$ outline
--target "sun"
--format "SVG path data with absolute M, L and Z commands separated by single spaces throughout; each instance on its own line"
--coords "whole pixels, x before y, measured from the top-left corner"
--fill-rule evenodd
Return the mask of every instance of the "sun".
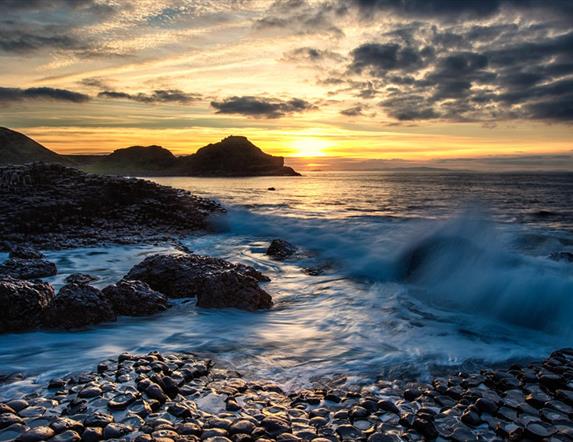
M 323 151 L 329 147 L 330 147 L 330 143 L 325 140 L 313 138 L 303 138 L 305 139 L 294 140 L 291 144 L 294 151 L 292 156 L 301 157 L 317 157 L 324 156 L 327 154 Z

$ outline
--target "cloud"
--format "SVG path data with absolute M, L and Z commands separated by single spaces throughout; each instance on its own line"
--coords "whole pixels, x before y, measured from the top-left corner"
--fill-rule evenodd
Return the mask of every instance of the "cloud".
M 156 90 L 149 94 L 143 93 L 132 94 L 123 92 L 111 91 L 107 90 L 99 93 L 97 97 L 104 98 L 129 100 L 144 103 L 176 103 L 185 104 L 202 99 L 200 94 L 187 93 L 180 90 L 171 89 L 169 90 Z
M 83 103 L 89 101 L 90 97 L 87 95 L 64 89 L 59 89 L 46 87 L 26 88 L 28 89 L 16 88 L 10 88 L 0 87 L 0 103 L 8 104 L 18 102 L 40 100 L 58 101 L 76 103 Z
M 375 76 L 384 76 L 390 71 L 396 70 L 411 71 L 419 69 L 426 65 L 433 54 L 433 50 L 428 47 L 419 49 L 411 47 L 406 47 L 393 43 L 378 44 L 380 43 L 366 43 L 354 49 L 351 54 L 352 58 L 351 69 L 356 72 L 360 73 L 368 69 Z
M 261 31 L 269 30 L 274 32 L 281 31 L 287 34 L 301 35 L 308 34 L 322 34 L 327 33 L 341 38 L 344 34 L 340 27 L 335 24 L 338 18 L 342 17 L 346 14 L 347 8 L 343 3 L 339 4 L 332 2 L 325 2 L 321 3 L 317 6 L 306 0 L 276 0 L 269 7 L 263 16 L 255 22 L 255 29 Z
M 363 106 L 359 105 L 357 105 L 352 107 L 345 109 L 340 112 L 340 114 L 351 117 L 364 115 L 363 110 Z
M 35 33 L 24 32 L 14 29 L 3 30 L 3 28 L 0 32 L 0 50 L 9 53 L 23 53 L 30 52 L 46 48 L 71 50 L 72 49 L 87 49 L 86 45 L 70 35 L 60 34 L 52 34 L 52 29 L 45 29 L 44 31 L 37 29 Z
M 315 47 L 301 47 L 289 51 L 284 54 L 283 60 L 291 62 L 296 62 L 319 63 L 325 61 L 343 61 L 344 57 L 336 52 L 328 50 L 313 48 Z
M 283 117 L 289 114 L 304 112 L 318 108 L 316 106 L 304 100 L 295 98 L 288 100 L 282 100 L 274 98 L 270 98 L 250 96 L 233 96 L 220 101 L 212 101 L 211 106 L 215 108 L 219 114 L 239 114 L 256 118 L 278 118 Z

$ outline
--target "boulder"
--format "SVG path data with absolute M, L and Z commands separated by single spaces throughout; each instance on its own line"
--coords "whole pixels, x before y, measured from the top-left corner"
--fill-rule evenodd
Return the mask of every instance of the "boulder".
M 76 284 L 68 284 L 61 288 L 57 295 L 47 307 L 44 318 L 44 325 L 49 328 L 66 329 L 80 328 L 88 325 L 95 324 L 106 321 L 112 321 L 116 319 L 116 315 L 110 302 L 98 289 L 88 285 Z
M 5 332 L 29 329 L 38 326 L 41 321 L 42 314 L 54 296 L 54 291 L 51 285 L 37 281 L 25 281 L 16 279 L 9 277 L 0 278 L 0 332 Z
M 106 298 L 110 301 L 117 315 L 138 316 L 148 315 L 165 311 L 168 307 L 168 300 L 164 295 L 150 288 L 145 282 L 130 280 L 122 280 L 115 284 L 104 288 L 102 292 Z
M 270 280 L 266 276 L 249 266 L 241 264 L 234 264 L 222 259 L 192 254 L 178 254 L 174 255 L 152 255 L 133 267 L 124 279 L 144 281 L 153 289 L 173 298 L 197 296 L 197 306 L 204 307 L 233 307 L 252 311 L 261 308 L 270 308 L 272 304 L 272 299 L 269 294 L 260 288 L 257 283 Z
M 276 259 L 282 260 L 287 258 L 291 256 L 296 253 L 297 249 L 296 247 L 287 241 L 280 239 L 274 239 L 271 243 L 267 250 L 266 254 Z
M 9 276 L 18 279 L 33 279 L 51 276 L 57 274 L 57 268 L 55 264 L 47 260 L 34 258 L 34 259 L 21 258 L 13 257 L 4 262 L 0 267 L 0 276 Z

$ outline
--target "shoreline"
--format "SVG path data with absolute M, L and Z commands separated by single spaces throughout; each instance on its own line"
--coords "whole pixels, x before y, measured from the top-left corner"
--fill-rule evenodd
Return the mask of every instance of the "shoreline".
M 539 440 L 553 437 L 555 441 L 568 440 L 573 434 L 573 348 L 554 351 L 547 359 L 534 361 L 524 366 L 515 364 L 503 369 L 482 368 L 478 371 L 453 374 L 436 378 L 430 383 L 408 382 L 394 379 L 380 380 L 363 385 L 344 385 L 344 379 L 334 379 L 315 386 L 286 392 L 273 381 L 248 377 L 190 353 L 149 353 L 141 356 L 125 353 L 99 363 L 94 370 L 51 380 L 26 395 L 0 399 L 0 441 L 11 437 L 22 442 L 57 437 L 53 440 L 90 440 L 114 439 L 130 441 L 189 441 L 208 440 L 213 442 L 263 440 L 278 441 L 313 440 L 317 442 L 346 440 L 385 441 L 414 440 Z

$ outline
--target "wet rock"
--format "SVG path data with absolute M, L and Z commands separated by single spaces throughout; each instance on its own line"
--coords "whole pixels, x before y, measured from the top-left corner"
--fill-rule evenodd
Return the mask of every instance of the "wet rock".
M 78 397 L 83 398 L 91 398 L 99 396 L 102 394 L 102 389 L 97 386 L 86 386 L 86 387 L 79 391 L 78 393 Z
M 68 284 L 61 288 L 59 292 L 49 305 L 46 310 L 44 318 L 44 326 L 51 328 L 68 329 L 79 328 L 106 321 L 114 321 L 116 317 L 111 304 L 106 297 L 102 295 L 101 291 L 88 285 Z
M 57 435 L 50 439 L 50 442 L 77 442 L 81 440 L 83 440 L 82 439 L 78 432 L 72 430 L 69 430 Z
M 272 297 L 259 287 L 258 283 L 269 279 L 250 266 L 231 263 L 222 259 L 196 255 L 180 255 L 152 255 L 131 269 L 124 279 L 144 281 L 152 288 L 170 297 L 185 297 L 196 296 L 198 307 L 219 308 L 232 307 L 251 311 L 272 307 Z
M 295 254 L 298 249 L 293 245 L 287 241 L 280 239 L 275 239 L 271 241 L 271 242 L 266 252 L 266 254 L 270 256 L 275 259 L 282 260 L 287 258 Z
M 128 434 L 133 431 L 131 427 L 126 425 L 115 423 L 110 423 L 105 427 L 103 431 L 103 435 L 104 439 L 115 439 L 120 438 Z
M 138 398 L 134 393 L 122 393 L 115 396 L 108 401 L 108 407 L 112 410 L 124 410 Z
M 236 434 L 240 433 L 247 434 L 251 434 L 254 430 L 256 426 L 255 425 L 255 424 L 250 421 L 243 419 L 233 422 L 229 428 L 229 433 L 232 434 Z
M 56 434 L 52 428 L 45 426 L 41 426 L 43 427 L 38 427 L 30 429 L 21 434 L 17 439 L 17 442 L 38 442 L 48 440 Z
M 3 429 L 8 427 L 14 424 L 24 424 L 24 420 L 18 416 L 14 414 L 8 413 L 2 413 L 4 414 L 0 414 L 0 429 Z
M 72 430 L 80 433 L 83 431 L 84 427 L 82 423 L 76 420 L 64 417 L 60 417 L 50 424 L 50 427 L 57 433 L 61 433 L 68 430 Z
M 85 418 L 84 423 L 85 427 L 100 427 L 102 428 L 107 426 L 108 424 L 113 423 L 114 419 L 112 415 L 100 412 L 95 412 Z
M 18 279 L 34 279 L 52 276 L 57 274 L 57 268 L 55 264 L 44 259 L 33 259 L 11 258 L 0 265 L 0 277 L 12 277 Z
M 134 316 L 141 316 L 155 314 L 167 310 L 168 306 L 168 299 L 162 294 L 152 289 L 145 283 L 141 281 L 123 280 L 122 281 L 104 288 L 102 292 L 112 304 L 115 312 L 119 315 Z
M 71 284 L 86 285 L 90 283 L 98 280 L 98 277 L 93 276 L 88 274 L 79 273 L 75 273 L 66 277 L 64 281 L 68 284 Z
M 0 332 L 16 331 L 33 328 L 39 325 L 45 310 L 54 297 L 54 289 L 48 284 L 36 281 L 24 281 L 8 277 L 6 278 L 0 278 Z
M 359 406 L 355 406 L 350 409 L 349 414 L 350 418 L 353 419 L 357 419 L 369 417 L 370 413 L 366 408 Z
M 9 258 L 23 259 L 28 260 L 36 260 L 43 259 L 44 255 L 39 251 L 35 249 L 30 247 L 20 246 L 16 246 L 10 250 L 9 254 Z
M 167 395 L 163 392 L 162 388 L 157 384 L 155 383 L 151 383 L 145 390 L 146 395 L 150 398 L 158 401 L 162 403 L 166 402 L 168 399 Z
M 289 432 L 290 430 L 290 426 L 288 422 L 282 419 L 275 417 L 270 416 L 263 419 L 260 424 L 263 429 L 270 435 L 274 437 L 282 433 Z
M 85 442 L 97 442 L 103 439 L 103 428 L 99 427 L 87 427 L 82 434 L 82 441 Z
M 19 424 L 14 424 L 4 429 L 0 429 L 0 442 L 10 442 L 16 440 L 26 429 L 25 425 Z
M 345 424 L 347 425 L 341 425 L 337 427 L 335 431 L 342 440 L 357 440 L 362 436 L 362 432 L 356 428 L 351 425 Z

